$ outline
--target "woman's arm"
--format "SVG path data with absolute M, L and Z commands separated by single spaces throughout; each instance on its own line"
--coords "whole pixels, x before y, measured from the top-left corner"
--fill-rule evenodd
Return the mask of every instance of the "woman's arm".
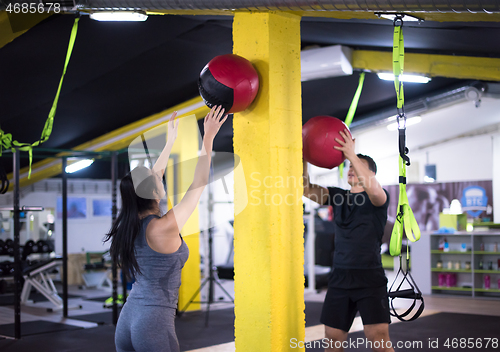
M 165 146 L 152 169 L 153 173 L 159 175 L 161 179 L 164 174 L 174 142 L 177 137 L 177 131 L 179 120 L 175 121 L 175 117 L 177 116 L 177 111 L 174 111 L 168 123 L 168 127 L 167 142 Z
M 205 132 L 202 145 L 201 154 L 196 165 L 193 182 L 184 196 L 180 203 L 173 207 L 161 220 L 166 219 L 169 235 L 177 236 L 195 209 L 199 202 L 202 193 L 209 180 L 211 157 L 213 141 L 221 126 L 227 120 L 227 115 L 224 117 L 224 109 L 220 106 L 216 107 L 214 106 L 204 119 L 204 128 Z

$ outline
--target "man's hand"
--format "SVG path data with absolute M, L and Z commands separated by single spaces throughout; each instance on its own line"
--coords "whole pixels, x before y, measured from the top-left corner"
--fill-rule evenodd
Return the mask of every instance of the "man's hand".
M 335 149 L 343 152 L 345 157 L 350 161 L 352 161 L 352 158 L 356 156 L 355 149 L 355 139 L 350 138 L 350 134 L 346 128 L 345 130 L 339 132 L 343 139 L 343 140 L 338 139 L 340 138 L 335 138 L 336 141 L 341 145 L 340 147 L 334 146 Z

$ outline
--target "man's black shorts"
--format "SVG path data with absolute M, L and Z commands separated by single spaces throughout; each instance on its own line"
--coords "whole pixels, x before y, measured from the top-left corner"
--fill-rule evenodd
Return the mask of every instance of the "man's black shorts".
M 382 286 L 375 288 L 345 289 L 331 288 L 329 286 L 325 299 L 320 320 L 322 324 L 348 332 L 358 311 L 359 311 L 364 325 L 384 323 L 390 323 L 389 305 L 386 286 Z

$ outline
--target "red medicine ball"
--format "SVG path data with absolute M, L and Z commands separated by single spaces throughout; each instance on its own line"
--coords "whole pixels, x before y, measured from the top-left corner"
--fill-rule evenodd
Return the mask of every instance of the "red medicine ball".
M 218 56 L 211 60 L 201 71 L 198 83 L 199 92 L 206 104 L 210 108 L 215 105 L 222 105 L 226 113 L 231 113 L 244 111 L 252 102 L 257 94 L 259 86 L 259 82 L 258 73 L 250 62 L 246 59 L 240 56 L 232 54 Z
M 334 138 L 343 139 L 339 132 L 345 129 L 349 131 L 349 137 L 353 138 L 344 122 L 334 117 L 322 115 L 313 118 L 306 122 L 302 128 L 303 148 L 303 154 L 304 160 L 316 166 L 324 168 L 332 169 L 340 165 L 345 159 L 344 152 L 334 149 L 334 146 L 341 146 Z

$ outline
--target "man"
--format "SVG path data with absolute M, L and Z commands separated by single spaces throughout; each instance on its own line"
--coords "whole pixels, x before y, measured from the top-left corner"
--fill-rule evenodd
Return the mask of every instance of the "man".
M 334 271 L 330 278 L 321 318 L 321 322 L 325 325 L 325 334 L 330 346 L 324 351 L 329 352 L 343 351 L 343 347 L 347 346 L 347 335 L 356 314 L 359 310 L 363 322 L 365 335 L 368 341 L 367 345 L 375 351 L 393 352 L 389 337 L 390 315 L 387 294 L 387 279 L 381 264 L 380 251 L 381 241 L 387 219 L 387 210 L 389 202 L 389 195 L 375 179 L 376 165 L 372 158 L 361 154 L 356 155 L 354 139 L 350 138 L 347 130 L 340 132 L 343 140 L 335 139 L 341 146 L 334 148 L 342 152 L 350 162 L 347 180 L 352 189 L 346 190 L 338 188 L 326 188 L 309 183 L 307 171 L 307 163 L 304 163 L 304 196 L 320 204 L 333 206 L 335 231 Z

